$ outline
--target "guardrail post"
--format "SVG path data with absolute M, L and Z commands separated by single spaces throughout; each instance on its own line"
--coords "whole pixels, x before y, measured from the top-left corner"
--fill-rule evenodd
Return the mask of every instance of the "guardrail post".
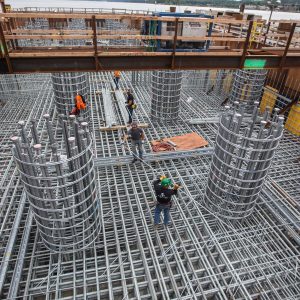
M 173 42 L 173 47 L 172 58 L 171 69 L 173 70 L 175 66 L 176 45 L 177 41 L 178 33 L 178 18 L 176 18 L 175 23 L 175 32 Z
M 292 26 L 288 39 L 284 52 L 284 53 L 281 59 L 280 64 L 280 69 L 283 68 L 284 64 L 285 64 L 286 56 L 290 46 L 295 30 L 297 24 L 295 23 L 293 23 Z
M 100 71 L 99 70 L 101 67 L 98 58 L 98 54 L 97 39 L 96 22 L 96 20 L 95 15 L 93 15 L 91 20 L 91 24 L 93 32 L 93 41 L 94 51 L 95 65 L 96 71 Z
M 243 49 L 243 51 L 240 63 L 240 68 L 244 68 L 243 67 L 245 60 L 246 56 L 249 43 L 250 39 L 253 26 L 253 21 L 250 21 L 248 29 L 246 38 L 245 43 Z
M 11 63 L 8 50 L 7 45 L 4 34 L 3 29 L 2 22 L 0 22 L 0 31 L 1 47 L 2 45 L 1 50 L 4 53 L 2 53 L 5 58 L 7 65 L 9 73 L 13 73 L 13 69 Z

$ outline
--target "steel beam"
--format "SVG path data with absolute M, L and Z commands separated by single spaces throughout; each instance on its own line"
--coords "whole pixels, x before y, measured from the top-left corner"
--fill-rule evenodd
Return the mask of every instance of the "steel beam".
M 62 53 L 58 52 L 57 56 L 39 57 L 31 57 L 27 55 L 20 54 L 16 57 L 10 55 L 10 61 L 12 68 L 9 68 L 5 59 L 0 59 L 0 74 L 6 74 L 10 72 L 16 73 L 49 72 L 76 72 L 85 71 L 89 72 L 96 71 L 94 54 L 91 52 L 88 56 L 84 53 L 79 53 L 74 56 L 65 57 Z M 124 70 L 144 70 L 167 69 L 171 69 L 170 62 L 173 54 L 168 52 L 164 53 L 135 52 L 129 53 L 125 52 L 117 53 L 110 54 L 99 54 L 98 57 L 101 61 L 102 70 L 112 71 L 117 69 Z M 206 53 L 197 53 L 192 55 L 184 53 L 176 53 L 174 60 L 174 70 L 205 69 L 236 69 L 240 68 L 240 63 L 242 54 L 238 52 L 234 53 L 230 52 L 208 52 Z M 245 59 L 262 59 L 266 60 L 265 68 L 280 68 L 280 64 L 282 60 L 280 53 L 276 54 L 265 53 L 258 55 L 247 55 Z M 300 57 L 298 52 L 292 52 L 287 55 L 282 68 L 300 68 Z

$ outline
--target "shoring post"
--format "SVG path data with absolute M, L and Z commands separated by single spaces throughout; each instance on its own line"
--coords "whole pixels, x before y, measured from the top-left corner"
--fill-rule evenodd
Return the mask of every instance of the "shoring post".
M 96 23 L 96 19 L 95 15 L 93 15 L 91 21 L 92 28 L 93 32 L 93 41 L 94 51 L 95 65 L 96 71 L 100 71 L 99 70 L 101 67 L 98 59 L 98 55 L 97 38 Z
M 175 64 L 176 47 L 178 32 L 178 18 L 176 18 L 175 23 L 175 31 L 173 43 L 172 61 L 171 65 L 171 69 L 174 70 Z
M 3 49 L 0 49 L 4 52 L 3 55 L 5 57 L 9 73 L 11 74 L 13 73 L 13 69 L 11 63 L 8 50 L 3 30 L 3 24 L 4 23 L 0 22 L 0 37 L 2 46 L 1 48 Z
M 6 13 L 5 2 L 4 0 L 0 0 L 1 9 L 2 13 Z
M 285 64 L 286 56 L 290 46 L 295 30 L 297 23 L 293 23 L 291 28 L 289 36 L 287 42 L 284 52 L 284 53 L 282 57 L 280 62 L 280 66 L 278 67 L 283 68 L 284 64 Z
M 253 25 L 253 21 L 250 21 L 247 33 L 246 39 L 244 44 L 243 51 L 240 63 L 240 68 L 244 68 L 243 67 L 245 60 L 246 56 L 249 43 L 252 30 Z

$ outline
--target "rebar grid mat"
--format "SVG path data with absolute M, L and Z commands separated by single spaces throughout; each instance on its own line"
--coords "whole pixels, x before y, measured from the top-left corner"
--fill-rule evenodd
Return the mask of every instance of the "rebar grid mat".
M 236 100 L 246 107 L 246 112 L 252 113 L 255 101 L 260 101 L 263 90 L 263 88 L 267 73 L 267 70 L 237 70 L 234 75 L 233 83 L 232 88 L 230 95 L 230 102 L 233 104 Z
M 180 108 L 179 104 L 180 102 L 180 98 L 182 78 L 183 75 L 182 71 L 152 71 L 152 80 L 151 84 L 152 90 L 151 115 L 152 120 L 158 122 L 168 122 L 175 121 L 178 117 Z
M 206 190 L 205 201 L 208 208 L 214 213 L 221 217 L 229 219 L 242 219 L 249 216 L 252 212 L 254 208 L 267 175 L 280 140 L 282 135 L 284 118 L 275 114 L 272 120 L 269 117 L 270 111 L 266 110 L 263 117 L 258 117 L 258 108 L 259 102 L 255 102 L 254 110 L 250 122 L 245 121 L 243 106 L 239 109 L 239 103 L 235 103 L 236 107 L 223 112 L 220 118 L 218 133 L 216 138 L 215 149 L 213 157 Z
M 262 193 L 251 216 L 242 222 L 226 222 L 206 210 L 203 200 L 211 158 L 206 156 L 187 159 L 183 158 L 147 164 L 119 165 L 97 168 L 96 172 L 101 201 L 101 231 L 95 243 L 83 251 L 68 255 L 52 254 L 45 246 L 39 236 L 36 224 L 25 202 L 25 198 L 13 164 L 5 165 L 0 171 L 5 170 L 1 194 L 0 218 L 1 230 L 0 256 L 4 258 L 0 268 L 0 288 L 3 299 L 125 299 L 240 299 L 298 299 L 300 295 L 299 262 L 299 248 L 293 232 L 294 224 L 277 209 L 281 206 L 289 213 L 292 207 L 281 192 L 272 193 L 271 198 Z M 150 119 L 151 89 L 140 82 L 133 88 L 128 73 L 121 72 L 120 93 L 131 87 L 138 104 L 136 119 L 140 122 L 149 122 L 149 128 L 145 129 L 146 138 L 145 149 L 149 153 L 149 140 L 196 131 L 213 145 L 217 130 L 216 124 L 191 125 L 187 121 L 187 115 L 195 118 L 216 117 L 219 113 L 219 106 L 215 96 L 207 95 L 192 88 L 183 88 L 179 118 L 176 124 L 153 124 Z M 127 131 L 100 132 L 99 127 L 104 125 L 105 116 L 101 91 L 106 81 L 114 89 L 112 73 L 90 73 L 89 78 L 89 87 L 91 114 L 90 118 L 95 155 L 99 158 L 129 155 L 129 150 L 120 144 L 120 137 Z M 50 112 L 57 141 L 63 140 L 57 113 L 53 114 L 48 110 L 55 107 L 52 93 L 47 88 L 49 81 L 39 92 L 35 91 L 31 98 L 34 109 L 20 112 L 26 105 L 27 98 L 13 96 L 13 103 L 6 103 L 4 107 L 11 108 L 4 113 L 7 122 L 16 124 L 20 114 L 25 119 L 36 118 L 41 139 L 47 130 L 42 115 Z M 300 168 L 293 168 L 291 174 L 287 175 L 290 167 L 299 155 L 300 143 L 298 138 L 286 132 L 283 137 L 269 174 L 282 188 L 287 187 L 291 197 L 297 196 L 297 191 Z M 157 177 L 157 173 L 166 175 L 182 185 L 171 211 L 172 226 L 165 230 L 161 227 L 155 232 L 152 227 L 154 204 L 153 179 Z M 123 123 L 119 105 L 113 100 L 117 121 Z M 269 180 L 263 191 L 270 191 Z M 190 104 L 185 101 L 190 97 L 194 98 Z M 8 123 L 0 124 L 1 131 Z M 279 205 L 275 209 L 270 205 L 275 203 Z M 294 212 L 299 213 L 298 207 L 294 207 Z M 115 99 L 114 91 L 111 98 Z
M 29 269 L 24 270 L 25 279 L 21 281 L 20 295 L 41 296 L 59 299 L 80 298 L 87 294 L 98 299 L 122 299 L 127 295 L 128 299 L 144 298 L 153 299 L 196 299 L 200 297 L 208 299 L 214 296 L 226 300 L 233 294 L 235 299 L 249 299 L 260 295 L 267 299 L 287 299 L 299 294 L 299 287 L 294 282 L 298 282 L 297 271 L 297 262 L 300 254 L 287 237 L 281 232 L 281 226 L 274 222 L 263 205 L 253 212 L 253 216 L 242 224 L 231 225 L 223 222 L 211 215 L 199 204 L 183 194 L 178 197 L 178 201 L 172 212 L 173 226 L 165 231 L 161 228 L 155 233 L 151 226 L 151 216 L 153 212 L 153 203 L 149 202 L 153 194 L 151 187 L 146 181 L 152 177 L 151 170 L 127 167 L 119 171 L 115 168 L 100 168 L 98 173 L 101 186 L 106 187 L 101 193 L 103 210 L 102 225 L 105 229 L 94 247 L 84 251 L 81 260 L 72 255 L 68 262 L 61 257 L 50 255 L 40 242 L 34 244 L 34 248 L 27 251 L 25 262 L 33 264 L 35 272 Z M 194 177 L 201 182 L 207 175 L 209 161 L 201 160 L 194 161 L 189 160 L 167 163 L 160 166 L 164 169 L 171 170 L 169 174 L 175 180 L 182 180 L 194 198 L 203 195 L 204 187 L 194 188 L 195 183 L 186 167 L 195 167 Z M 31 243 L 36 236 L 36 229 L 32 228 Z M 127 178 L 132 180 L 132 184 L 128 185 Z
M 80 115 L 84 120 L 88 120 L 89 116 L 89 103 L 87 95 L 88 91 L 88 85 L 85 73 L 68 73 L 53 73 L 51 76 L 56 107 L 58 113 L 67 116 L 71 113 L 72 110 L 75 106 L 75 96 L 78 94 L 82 95 L 86 102 L 87 109 L 81 110 Z
M 68 128 L 67 122 L 61 119 L 65 148 L 58 151 L 58 145 L 55 139 L 52 123 L 48 114 L 44 115 L 50 147 L 43 147 L 44 141 L 39 138 L 35 122 L 32 123 L 31 130 L 32 141 L 28 137 L 23 120 L 19 122 L 20 136 L 15 136 L 11 138 L 14 144 L 13 153 L 25 190 L 37 223 L 41 237 L 47 248 L 52 251 L 64 253 L 88 247 L 95 239 L 99 231 L 99 207 L 92 151 L 92 143 L 86 122 L 78 123 L 73 115 L 70 128 Z

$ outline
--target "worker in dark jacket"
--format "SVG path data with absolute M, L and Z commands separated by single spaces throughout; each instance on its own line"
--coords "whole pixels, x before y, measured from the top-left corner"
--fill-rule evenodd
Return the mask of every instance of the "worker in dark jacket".
M 164 223 L 165 227 L 168 225 L 170 216 L 169 215 L 170 210 L 172 203 L 172 197 L 173 195 L 177 195 L 177 191 L 180 185 L 176 184 L 175 183 L 171 189 L 172 183 L 171 179 L 167 178 L 165 177 L 167 176 L 161 176 L 161 177 L 153 182 L 154 186 L 154 188 L 157 200 L 157 203 L 154 214 L 154 227 L 156 230 L 160 221 L 160 214 L 163 210 L 164 216 Z
M 132 123 L 132 119 L 133 111 L 135 103 L 134 104 L 134 99 L 133 95 L 132 95 L 130 90 L 128 90 L 127 93 L 127 98 L 126 107 L 129 115 L 129 119 L 128 123 L 130 124 Z
M 116 71 L 114 71 L 114 82 L 116 86 L 116 90 L 120 89 L 119 88 L 119 81 L 121 76 L 121 72 L 118 70 Z
M 125 136 L 124 140 L 127 140 L 129 136 L 131 139 L 131 146 L 133 155 L 133 159 L 132 163 L 135 163 L 138 159 L 137 152 L 136 148 L 137 149 L 138 147 L 139 157 L 141 161 L 143 158 L 143 142 L 145 137 L 144 135 L 144 131 L 138 126 L 137 122 L 132 122 L 131 128 L 128 132 L 128 135 Z

